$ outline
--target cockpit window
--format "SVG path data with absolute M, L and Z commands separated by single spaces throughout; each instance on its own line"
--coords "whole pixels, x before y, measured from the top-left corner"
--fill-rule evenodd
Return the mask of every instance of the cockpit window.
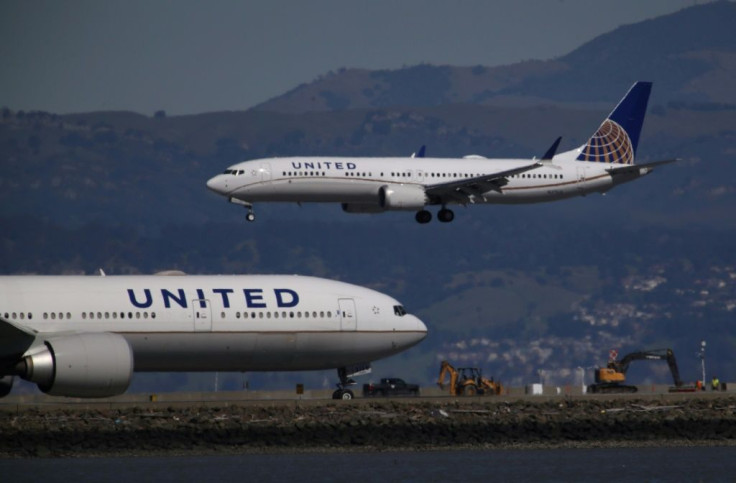
M 395 305 L 394 307 L 394 311 L 395 315 L 400 316 L 400 317 L 405 315 L 408 313 L 407 312 L 403 306 L 399 305 Z
M 226 169 L 223 174 L 228 174 L 237 176 L 242 175 L 245 173 L 245 170 Z

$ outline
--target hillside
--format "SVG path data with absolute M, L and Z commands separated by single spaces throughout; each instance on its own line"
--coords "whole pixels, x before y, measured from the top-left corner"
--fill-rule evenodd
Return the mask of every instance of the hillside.
M 736 104 L 736 90 L 729 87 L 736 74 L 736 37 L 732 32 L 736 19 L 736 3 L 723 1 L 687 8 L 673 14 L 622 27 L 594 39 L 562 57 L 545 61 L 530 61 L 499 67 L 472 66 L 466 67 L 421 65 L 395 70 L 372 71 L 346 68 L 333 72 L 255 107 L 259 111 L 298 112 L 388 107 L 392 106 L 425 107 L 451 103 L 464 103 L 520 106 L 544 103 L 614 102 L 620 98 L 621 86 L 628 86 L 637 80 L 652 80 L 657 87 L 654 97 L 655 103 L 684 102 L 705 105 Z

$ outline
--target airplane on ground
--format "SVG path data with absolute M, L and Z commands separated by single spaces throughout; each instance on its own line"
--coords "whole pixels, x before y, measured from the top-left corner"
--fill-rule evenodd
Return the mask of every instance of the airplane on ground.
M 248 222 L 255 219 L 253 202 L 338 202 L 347 213 L 379 213 L 392 210 L 416 211 L 416 222 L 428 223 L 433 216 L 425 207 L 429 205 L 440 205 L 437 217 L 442 223 L 454 220 L 454 213 L 446 206 L 491 203 L 509 204 L 547 202 L 598 192 L 603 193 L 618 185 L 648 175 L 656 166 L 676 161 L 672 159 L 640 164 L 634 162 L 652 83 L 637 81 L 587 142 L 577 149 L 556 154 L 561 138 L 557 139 L 541 159 L 490 159 L 475 155 L 457 159 L 425 157 L 424 146 L 412 157 L 295 157 L 258 159 L 237 163 L 206 182 L 209 189 L 246 208 Z
M 134 371 L 299 371 L 337 368 L 340 381 L 332 397 L 351 400 L 353 394 L 347 386 L 355 383 L 350 377 L 370 372 L 370 362 L 402 352 L 426 337 L 427 327 L 393 298 L 370 289 L 338 281 L 296 275 L 188 276 L 180 273 L 175 275 L 119 276 L 0 276 L 0 398 L 10 393 L 15 375 L 32 382 L 47 394 L 72 397 L 107 397 L 125 393 Z

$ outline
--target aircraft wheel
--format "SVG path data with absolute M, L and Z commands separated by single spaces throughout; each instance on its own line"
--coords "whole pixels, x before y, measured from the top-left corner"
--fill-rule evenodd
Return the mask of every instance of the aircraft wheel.
M 421 210 L 416 213 L 415 218 L 417 222 L 421 224 L 425 224 L 431 221 L 432 216 L 430 212 L 426 210 Z
M 334 390 L 332 397 L 334 399 L 350 400 L 354 398 L 354 394 L 351 390 L 345 389 L 339 389 L 335 391 Z
M 246 216 L 246 220 L 249 222 L 253 222 L 255 219 L 255 215 L 253 212 L 249 212 Z
M 454 213 L 453 211 L 449 209 L 443 208 L 438 213 L 438 218 L 440 222 L 445 222 L 443 223 L 451 222 L 454 218 Z

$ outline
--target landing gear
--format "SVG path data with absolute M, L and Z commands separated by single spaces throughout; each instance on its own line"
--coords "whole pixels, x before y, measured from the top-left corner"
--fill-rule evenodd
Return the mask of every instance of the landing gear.
M 445 223 L 451 222 L 454 218 L 454 214 L 452 210 L 443 207 L 440 211 L 439 211 L 437 216 L 439 221 Z
M 417 222 L 421 224 L 425 224 L 431 221 L 432 216 L 430 212 L 426 210 L 421 210 L 416 213 L 415 218 Z
M 229 202 L 240 205 L 246 208 L 248 212 L 245 217 L 248 222 L 252 222 L 255 220 L 255 216 L 252 203 L 245 201 L 232 197 L 228 199 Z
M 332 398 L 335 399 L 350 400 L 354 398 L 354 393 L 350 389 L 346 389 L 346 385 L 347 386 L 355 385 L 357 383 L 352 379 L 347 377 L 347 373 L 346 368 L 342 367 L 337 369 L 340 381 L 337 385 L 338 389 L 333 392 Z

